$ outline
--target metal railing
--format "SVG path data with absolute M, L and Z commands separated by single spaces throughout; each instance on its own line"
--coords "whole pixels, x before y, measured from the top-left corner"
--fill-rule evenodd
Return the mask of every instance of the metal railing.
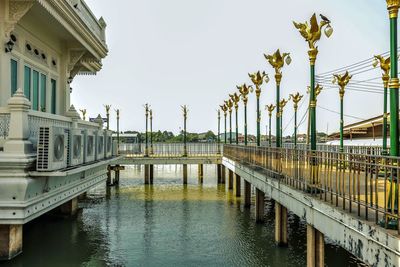
M 182 157 L 184 154 L 184 143 L 155 143 L 152 145 L 148 144 L 148 157 Z M 187 157 L 195 157 L 214 156 L 221 155 L 223 146 L 216 143 L 187 143 L 186 146 Z M 128 157 L 144 157 L 146 153 L 146 144 L 120 144 L 119 149 L 119 153 Z
M 274 179 L 278 179 L 285 184 L 321 199 L 367 220 L 373 220 L 383 226 L 400 230 L 398 226 L 400 221 L 398 205 L 399 201 L 399 181 L 398 177 L 400 165 L 400 158 L 386 156 L 366 154 L 343 153 L 332 151 L 315 151 L 296 149 L 282 148 L 252 147 L 224 145 L 223 156 L 261 170 Z

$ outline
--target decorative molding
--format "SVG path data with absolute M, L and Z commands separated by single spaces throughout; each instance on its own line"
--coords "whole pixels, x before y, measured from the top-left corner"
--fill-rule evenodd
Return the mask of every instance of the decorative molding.
M 79 49 L 75 50 L 74 48 L 74 50 L 70 50 L 69 53 L 68 70 L 67 70 L 70 74 L 77 64 L 78 63 L 80 62 L 81 58 L 85 55 L 86 51 L 87 50 Z
M 15 26 L 18 22 L 30 9 L 33 6 L 34 2 L 33 0 L 10 0 L 8 3 L 8 17 L 6 18 L 5 25 L 5 37 L 8 38 L 11 32 L 14 30 Z

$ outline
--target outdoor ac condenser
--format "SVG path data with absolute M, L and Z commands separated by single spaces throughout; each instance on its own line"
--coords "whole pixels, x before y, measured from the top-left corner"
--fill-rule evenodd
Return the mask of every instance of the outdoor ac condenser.
M 95 161 L 96 157 L 96 142 L 97 130 L 87 129 L 89 130 L 85 130 L 84 149 L 84 163 L 89 163 Z
M 105 158 L 111 158 L 112 156 L 112 146 L 113 148 L 112 139 L 112 131 L 108 130 L 105 130 Z
M 104 149 L 105 142 L 104 139 L 104 130 L 98 130 L 96 138 L 96 160 L 100 160 L 103 159 L 105 154 Z
M 69 158 L 69 165 L 67 166 L 75 166 L 83 164 L 84 160 L 84 145 L 85 131 L 81 129 L 70 129 L 69 146 L 69 154 L 68 152 Z
M 67 153 L 68 147 L 69 129 L 53 126 L 48 127 L 39 127 L 39 133 L 37 149 L 37 171 L 51 171 L 63 169 L 67 167 Z

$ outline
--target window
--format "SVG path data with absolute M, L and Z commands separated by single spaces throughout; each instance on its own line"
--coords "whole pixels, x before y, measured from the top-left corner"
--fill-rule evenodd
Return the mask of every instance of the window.
M 18 85 L 18 65 L 16 60 L 11 59 L 11 97 L 16 92 Z
M 46 75 L 42 74 L 41 73 L 40 86 L 40 111 L 45 112 L 46 112 L 46 87 L 47 79 Z
M 31 82 L 31 68 L 25 66 L 24 71 L 24 93 L 25 97 L 29 99 L 30 100 Z
M 57 80 L 51 79 L 51 112 L 52 114 L 56 114 L 56 98 L 57 100 L 56 95 L 56 81 Z
M 39 110 L 39 74 L 38 72 L 34 70 L 33 73 L 33 91 L 32 108 L 34 110 Z

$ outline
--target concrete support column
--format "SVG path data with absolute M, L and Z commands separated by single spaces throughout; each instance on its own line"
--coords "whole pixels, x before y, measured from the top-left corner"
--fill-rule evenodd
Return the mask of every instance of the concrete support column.
M 251 186 L 250 182 L 249 182 L 245 180 L 244 181 L 244 206 L 246 207 L 250 207 L 251 205 Z
M 150 184 L 150 179 L 149 166 L 150 165 L 146 164 L 144 166 L 144 184 Z
M 150 184 L 153 184 L 154 178 L 154 166 L 155 165 L 151 164 L 149 166 L 149 176 Z
M 107 167 L 107 176 L 106 185 L 109 186 L 112 184 L 111 170 L 111 166 L 109 164 Z
M 233 189 L 233 171 L 229 169 L 228 172 L 228 189 L 231 190 Z
M 256 189 L 256 222 L 258 223 L 262 223 L 264 220 L 264 214 L 265 202 L 264 204 L 265 193 L 262 191 L 258 189 Z
M 221 184 L 225 184 L 226 180 L 226 167 L 223 165 L 221 165 Z
M 222 180 L 222 166 L 221 164 L 217 164 L 217 183 L 219 184 L 223 183 L 221 182 Z
M 187 164 L 183 164 L 183 184 L 188 184 L 188 168 Z
M 115 170 L 115 175 L 114 184 L 119 185 L 120 175 L 120 170 L 118 169 Z
M 78 197 L 76 197 L 72 199 L 63 204 L 59 207 L 59 212 L 60 210 L 61 215 L 71 217 L 76 215 L 78 210 Z
M 19 254 L 22 253 L 22 248 L 23 238 L 22 240 L 23 232 L 23 225 L 0 225 L 0 260 L 9 260 L 13 258 Z
M 324 265 L 324 235 L 316 229 L 311 225 L 307 224 L 307 267 L 323 267 Z
M 235 184 L 234 189 L 235 195 L 236 197 L 240 197 L 241 195 L 241 177 L 239 175 L 235 174 Z
M 287 246 L 287 208 L 281 205 L 280 203 L 276 202 L 275 205 L 275 240 L 278 246 Z
M 203 180 L 204 172 L 203 164 L 198 164 L 198 175 L 199 183 L 203 184 Z

